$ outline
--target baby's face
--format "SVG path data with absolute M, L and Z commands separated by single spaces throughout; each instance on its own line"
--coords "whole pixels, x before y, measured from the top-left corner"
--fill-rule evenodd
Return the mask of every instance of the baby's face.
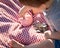
M 32 8 L 34 14 L 41 12 L 43 11 L 39 8 Z
M 52 5 L 53 1 L 54 0 L 50 0 L 44 4 L 42 4 L 38 7 L 32 7 L 33 12 L 36 13 L 42 12 L 49 9 Z
M 31 8 L 33 11 L 33 13 L 36 13 L 34 14 L 45 11 L 47 7 L 46 6 L 45 4 L 40 5 L 42 6 L 36 7 L 31 7 Z

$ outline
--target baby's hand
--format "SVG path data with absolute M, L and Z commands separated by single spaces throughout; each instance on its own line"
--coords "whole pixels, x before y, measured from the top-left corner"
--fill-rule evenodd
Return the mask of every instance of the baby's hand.
M 51 35 L 51 31 L 49 30 L 44 32 L 46 39 L 50 39 Z

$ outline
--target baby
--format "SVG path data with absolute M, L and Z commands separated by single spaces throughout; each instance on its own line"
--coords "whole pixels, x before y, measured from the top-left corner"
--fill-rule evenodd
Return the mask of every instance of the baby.
M 20 18 L 18 19 L 18 23 L 19 21 L 22 26 L 18 29 L 18 31 L 13 32 L 15 31 L 10 31 L 12 32 L 10 36 L 10 37 L 14 39 L 20 43 L 26 45 L 28 45 L 40 42 L 40 43 L 46 40 L 45 36 L 43 35 L 45 34 L 40 32 L 46 32 L 44 31 L 50 30 L 49 26 L 44 17 L 45 17 L 46 14 L 44 12 L 48 7 L 49 9 L 49 7 L 52 3 L 52 1 L 50 0 L 37 0 L 39 1 L 35 0 L 19 0 L 21 4 L 22 3 L 25 7 L 20 11 Z M 49 6 L 48 4 L 49 2 Z M 16 33 L 16 34 L 15 35 L 15 33 Z
M 36 1 L 38 0 L 32 0 L 32 2 L 31 2 L 28 0 L 27 0 L 23 1 L 25 0 L 20 0 L 20 3 L 24 5 L 23 9 L 20 11 L 20 19 L 19 17 L 17 21 L 14 21 L 16 22 L 12 24 L 12 28 L 9 28 L 12 30 L 9 30 L 9 36 L 10 38 L 15 40 L 22 44 L 27 45 L 38 43 L 40 43 L 46 40 L 46 39 L 43 33 L 39 33 L 42 32 L 46 31 L 44 30 L 46 29 L 43 28 L 48 28 L 46 30 L 51 30 L 49 28 L 49 26 L 44 18 L 45 17 L 45 13 L 44 12 L 46 9 L 47 8 L 51 5 L 49 4 L 48 6 L 48 2 L 51 3 L 51 1 L 50 0 L 46 0 L 42 1 L 43 0 Z M 29 2 L 29 3 L 28 4 L 28 2 Z M 41 3 L 40 4 L 40 2 L 41 2 Z M 26 5 L 26 3 L 27 3 L 27 4 Z M 32 3 L 32 6 L 31 4 Z M 11 16 L 10 15 L 10 17 L 11 17 Z M 20 25 L 21 25 L 21 26 L 20 27 Z

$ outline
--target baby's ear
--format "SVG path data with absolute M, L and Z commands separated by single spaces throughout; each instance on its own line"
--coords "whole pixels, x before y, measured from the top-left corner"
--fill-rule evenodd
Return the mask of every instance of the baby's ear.
M 41 6 L 46 9 L 47 7 L 47 5 L 46 4 L 42 4 Z
M 24 48 L 24 45 L 20 43 L 13 39 L 12 42 L 12 48 Z

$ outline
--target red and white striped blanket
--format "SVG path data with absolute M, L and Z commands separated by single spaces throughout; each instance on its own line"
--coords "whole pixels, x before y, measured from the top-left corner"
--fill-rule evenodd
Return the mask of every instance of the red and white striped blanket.
M 19 22 L 18 20 L 19 18 L 19 11 L 21 11 L 22 7 L 23 9 L 22 4 L 19 4 L 21 3 L 17 0 L 0 0 L 0 41 L 1 39 L 0 45 L 2 46 L 6 46 L 4 47 L 8 46 L 8 42 L 12 39 L 14 39 L 20 43 L 27 45 L 34 43 L 41 42 L 45 40 L 44 34 L 42 33 L 36 33 L 38 32 L 34 29 L 33 25 L 28 26 L 26 27 L 27 26 L 20 28 L 22 26 Z M 39 16 L 41 15 L 39 14 L 36 15 L 40 18 Z M 30 14 L 29 13 L 29 15 L 30 15 Z M 41 21 L 42 21 L 42 20 L 41 19 Z

